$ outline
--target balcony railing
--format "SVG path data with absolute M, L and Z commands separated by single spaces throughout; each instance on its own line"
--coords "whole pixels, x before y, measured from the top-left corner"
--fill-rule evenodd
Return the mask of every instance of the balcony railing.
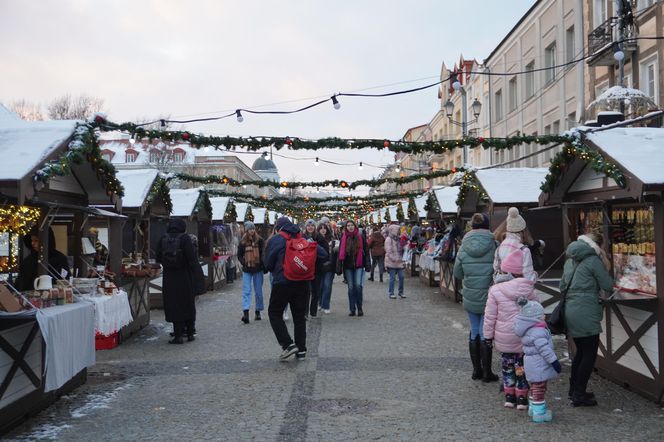
M 594 57 L 588 62 L 591 64 L 596 61 L 607 61 L 614 63 L 612 59 L 613 47 L 613 43 L 621 41 L 619 25 L 619 19 L 616 17 L 611 17 L 591 32 L 588 35 L 588 43 L 589 53 Z M 637 29 L 635 25 L 631 24 L 626 26 L 621 40 L 629 39 L 637 36 Z M 636 40 L 624 41 L 622 45 L 622 50 L 626 53 L 635 50 L 637 45 Z M 603 57 L 604 54 L 612 56 L 610 58 Z M 607 63 L 600 62 L 602 65 Z

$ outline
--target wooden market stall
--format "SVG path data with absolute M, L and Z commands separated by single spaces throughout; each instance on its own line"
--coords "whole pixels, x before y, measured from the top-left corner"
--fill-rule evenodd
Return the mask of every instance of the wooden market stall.
M 227 247 L 223 247 L 222 244 L 224 238 L 223 233 L 225 228 L 224 221 L 231 199 L 230 197 L 211 197 L 210 202 L 212 209 L 212 231 L 213 235 L 212 242 L 214 251 L 210 267 L 212 289 L 217 290 L 221 288 L 222 284 L 226 279 L 226 262 L 230 256 L 227 251 Z
M 202 187 L 186 189 L 170 189 L 170 195 L 172 206 L 171 218 L 182 218 L 186 224 L 186 232 L 196 238 L 200 265 L 208 282 L 207 286 L 211 287 L 213 275 L 208 271 L 212 257 L 212 209 L 208 195 Z M 161 275 L 150 282 L 150 302 L 151 308 L 163 308 L 162 289 L 162 279 Z M 154 250 L 161 236 L 150 235 Z
M 122 213 L 127 216 L 122 233 L 122 249 L 123 253 L 122 264 L 118 279 L 119 285 L 127 292 L 133 320 L 131 324 L 127 325 L 120 331 L 120 340 L 125 339 L 148 324 L 150 320 L 150 301 L 149 290 L 150 282 L 160 276 L 160 267 L 155 261 L 155 251 L 150 241 L 152 225 L 166 225 L 172 206 L 169 187 L 156 169 L 129 169 L 118 171 L 117 176 L 125 189 Z
M 664 222 L 664 128 L 614 128 L 587 134 L 582 141 L 591 151 L 600 153 L 604 161 L 615 165 L 618 174 L 609 176 L 595 172 L 591 166 L 577 157 L 567 164 L 557 168 L 547 193 L 542 193 L 542 204 L 547 205 L 561 205 L 563 212 L 562 234 L 565 246 L 579 235 L 592 231 L 604 235 L 605 250 L 611 258 L 616 290 L 604 302 L 604 316 L 598 357 L 596 366 L 602 375 L 622 385 L 632 388 L 650 399 L 661 402 L 664 391 L 664 276 Z M 624 188 L 617 185 L 619 174 L 624 174 Z
M 447 187 L 436 188 L 432 190 L 438 202 L 441 217 L 447 224 L 443 241 L 445 241 L 449 238 L 454 249 L 448 253 L 444 253 L 443 256 L 437 256 L 435 260 L 439 269 L 438 274 L 438 281 L 441 293 L 445 297 L 456 302 L 461 302 L 461 293 L 462 281 L 454 277 L 453 270 L 456 253 L 460 244 L 461 237 L 458 224 L 458 211 L 457 200 L 460 188 L 457 186 L 449 186 Z
M 0 106 L 0 154 L 4 160 L 0 164 L 0 231 L 12 246 L 3 272 L 7 277 L 0 286 L 0 379 L 0 434 L 55 401 L 60 396 L 86 381 L 86 368 L 95 363 L 95 330 L 98 317 L 92 302 L 75 302 L 73 290 L 64 282 L 51 289 L 51 276 L 60 279 L 71 273 L 78 274 L 87 273 L 82 236 L 88 218 L 94 211 L 88 204 L 105 204 L 119 210 L 121 187 L 115 178 L 114 169 L 102 159 L 91 126 L 72 121 L 27 122 L 20 120 Z M 33 245 L 38 237 L 39 250 L 25 256 L 19 237 L 29 232 L 34 227 Z M 33 263 L 36 273 L 42 276 L 32 286 L 25 276 Z M 59 253 L 59 264 L 67 266 L 54 275 L 51 258 L 54 254 Z M 18 294 L 16 271 L 22 272 Z M 20 219 L 22 228 L 16 228 Z

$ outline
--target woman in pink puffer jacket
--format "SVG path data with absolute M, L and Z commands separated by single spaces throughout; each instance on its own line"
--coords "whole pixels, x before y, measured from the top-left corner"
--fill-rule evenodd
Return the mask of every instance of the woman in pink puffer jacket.
M 501 262 L 501 270 L 506 273 L 511 273 L 514 279 L 495 284 L 490 288 L 484 314 L 483 332 L 486 341 L 494 340 L 495 348 L 502 353 L 502 371 L 505 396 L 505 407 L 526 410 L 528 406 L 527 394 L 529 388 L 524 371 L 522 342 L 520 337 L 514 333 L 514 321 L 521 311 L 517 301 L 521 296 L 529 300 L 538 300 L 534 290 L 534 281 L 523 277 L 523 251 L 517 248 Z

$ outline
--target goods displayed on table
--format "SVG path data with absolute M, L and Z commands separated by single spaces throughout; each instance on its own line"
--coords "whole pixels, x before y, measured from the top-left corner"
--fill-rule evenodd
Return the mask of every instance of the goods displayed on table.
M 161 271 L 161 266 L 153 259 L 149 259 L 147 264 L 143 258 L 142 254 L 137 252 L 132 254 L 127 258 L 123 258 L 122 263 L 122 276 L 139 277 L 155 277 L 159 275 Z
M 616 287 L 624 291 L 656 296 L 656 266 L 654 232 L 654 212 L 652 207 L 642 207 L 638 207 L 613 209 L 611 213 L 611 234 L 614 274 Z

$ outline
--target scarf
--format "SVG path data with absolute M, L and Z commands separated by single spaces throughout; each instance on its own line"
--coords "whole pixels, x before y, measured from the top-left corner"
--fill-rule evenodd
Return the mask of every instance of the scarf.
M 357 230 L 356 228 L 352 234 L 347 231 L 345 231 L 342 236 L 339 254 L 339 260 L 345 261 L 346 256 L 345 254 L 347 241 L 348 237 L 353 237 L 357 242 L 356 268 L 363 267 L 363 249 L 362 238 L 359 234 L 358 228 Z
M 258 266 L 260 259 L 260 252 L 259 248 L 258 239 L 253 240 L 248 237 L 244 240 L 245 244 L 244 260 L 248 268 L 254 268 Z

